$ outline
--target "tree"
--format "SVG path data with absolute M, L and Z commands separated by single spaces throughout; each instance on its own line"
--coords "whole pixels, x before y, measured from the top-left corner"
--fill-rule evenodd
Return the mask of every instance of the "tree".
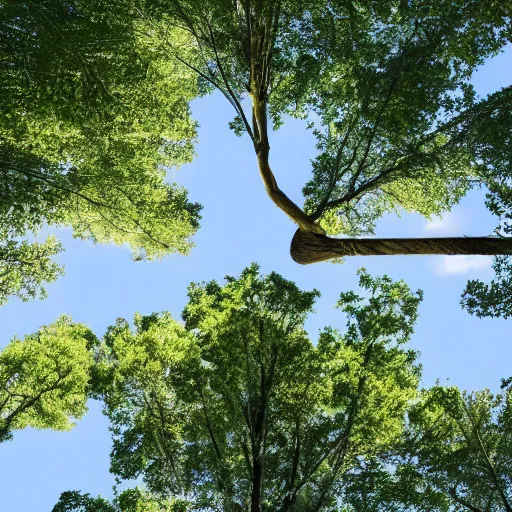
M 291 253 L 296 262 L 307 263 L 353 254 L 444 253 L 510 253 L 512 241 L 489 238 L 466 239 L 368 240 L 327 238 L 325 234 L 357 235 L 371 233 L 376 220 L 386 212 L 404 208 L 428 216 L 448 210 L 473 186 L 501 184 L 508 190 L 501 177 L 510 173 L 509 149 L 511 88 L 506 88 L 480 101 L 468 81 L 476 67 L 506 44 L 511 35 L 509 6 L 472 1 L 423 3 L 398 1 L 374 2 L 289 1 L 245 0 L 181 0 L 170 2 L 163 0 L 138 8 L 137 19 L 149 33 L 157 33 L 167 55 L 195 72 L 203 83 L 222 92 L 237 113 L 231 127 L 238 133 L 246 132 L 253 142 L 259 170 L 269 196 L 299 227 L 292 241 Z M 302 209 L 280 189 L 270 166 L 269 123 L 278 128 L 286 115 L 307 119 L 318 141 L 319 155 L 313 162 L 313 178 L 304 186 L 305 204 Z M 186 52 L 166 35 L 177 28 L 191 37 Z M 249 113 L 244 110 L 243 98 L 249 96 L 252 105 Z
M 188 101 L 198 95 L 196 80 L 186 68 L 164 58 L 151 37 L 142 33 L 129 15 L 132 6 L 124 2 L 47 0 L 43 2 L 16 1 L 0 5 L 0 106 L 2 114 L 0 121 L 0 305 L 12 294 L 23 299 L 45 294 L 41 284 L 55 280 L 63 270 L 49 259 L 63 248 L 51 237 L 41 244 L 19 239 L 39 231 L 43 225 L 71 226 L 75 237 L 106 243 L 129 244 L 135 259 L 156 258 L 172 252 L 187 253 L 191 246 L 190 237 L 198 227 L 200 206 L 189 201 L 183 188 L 165 182 L 164 167 L 178 166 L 192 159 L 196 125 L 190 116 Z M 177 43 L 186 44 L 186 37 L 182 33 L 174 39 Z
M 470 280 L 463 294 L 461 301 L 462 306 L 471 313 L 479 317 L 498 317 L 509 318 L 512 314 L 512 262 L 510 257 L 495 257 L 493 265 L 496 274 L 496 278 L 488 285 L 478 280 Z
M 496 276 L 488 286 L 480 280 L 470 280 L 462 296 L 461 303 L 470 313 L 480 317 L 498 317 L 509 318 L 512 314 L 512 259 L 508 256 L 498 256 L 494 258 L 493 266 Z M 499 155 L 493 155 L 493 161 L 497 156 L 501 164 L 500 168 L 504 171 L 496 175 L 490 185 L 487 204 L 490 210 L 502 220 L 496 231 L 500 236 L 507 237 L 512 236 L 512 191 L 510 187 L 512 176 L 512 166 L 510 165 L 512 153 L 510 142 L 510 133 L 495 133 L 495 137 L 501 137 L 504 142 L 509 141 L 503 147 L 503 152 Z
M 68 317 L 62 317 L 50 326 L 43 326 L 37 333 L 27 336 L 22 340 L 15 338 L 0 352 L 0 442 L 11 439 L 13 431 L 29 427 L 43 429 L 68 430 L 74 425 L 73 420 L 81 418 L 86 411 L 86 401 L 93 362 L 92 349 L 97 340 L 90 330 L 82 324 L 74 324 Z
M 457 388 L 434 388 L 429 394 L 430 407 L 427 413 L 420 414 L 415 423 L 415 429 L 421 440 L 417 445 L 419 456 L 419 467 L 428 483 L 434 488 L 447 494 L 453 504 L 464 507 L 474 512 L 512 511 L 512 496 L 510 492 L 510 486 L 512 475 L 512 460 L 510 456 L 511 428 L 510 392 L 508 390 L 502 395 L 493 396 L 488 390 L 470 394 L 462 393 Z
M 189 287 L 189 301 L 183 312 L 184 326 L 166 313 L 135 317 L 135 330 L 123 319 L 109 329 L 96 353 L 98 362 L 94 390 L 104 401 L 113 436 L 111 471 L 123 480 L 142 477 L 148 490 L 158 496 L 182 498 L 195 510 L 234 510 L 327 511 L 336 509 L 342 489 L 363 460 L 370 460 L 387 451 L 402 436 L 405 412 L 417 392 L 420 369 L 415 363 L 417 354 L 405 346 L 412 332 L 422 293 L 412 293 L 404 283 L 360 273 L 360 283 L 366 298 L 352 292 L 342 293 L 338 306 L 348 319 L 345 334 L 326 327 L 315 346 L 303 328 L 318 292 L 304 292 L 275 273 L 261 277 L 255 264 L 244 270 L 239 278 L 228 277 L 224 287 L 214 281 Z
M 375 478 L 373 489 L 366 489 L 371 507 L 356 509 L 365 512 L 400 510 L 411 512 L 447 512 L 452 510 L 474 512 L 508 512 L 512 510 L 512 495 L 510 491 L 512 475 L 512 460 L 510 455 L 511 435 L 511 396 L 508 387 L 502 394 L 493 395 L 487 390 L 471 393 L 462 392 L 456 387 L 437 386 L 424 392 L 423 399 L 410 411 L 408 431 L 403 441 L 401 454 L 394 459 L 390 456 L 386 469 L 382 465 L 372 474 Z M 390 463 L 394 465 L 394 471 L 390 471 Z M 354 491 L 359 483 L 354 482 Z
M 24 300 L 38 297 L 46 298 L 46 291 L 42 286 L 42 282 L 54 282 L 62 273 L 62 267 L 50 259 L 61 251 L 61 244 L 53 237 L 48 237 L 44 243 L 13 240 L 9 238 L 8 234 L 5 230 L 0 243 L 0 305 L 5 304 L 10 296 L 16 296 Z

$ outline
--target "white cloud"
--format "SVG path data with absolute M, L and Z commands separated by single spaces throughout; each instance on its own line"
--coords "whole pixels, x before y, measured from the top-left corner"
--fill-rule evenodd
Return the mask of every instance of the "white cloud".
M 459 217 L 452 212 L 447 212 L 441 217 L 433 217 L 433 219 L 425 225 L 425 230 L 430 232 L 434 231 L 438 233 L 449 234 L 455 235 L 460 226 Z
M 442 256 L 442 258 L 436 258 L 435 265 L 435 270 L 438 274 L 442 274 L 446 275 L 451 274 L 462 274 L 467 273 L 473 270 L 488 268 L 492 265 L 492 257 L 480 255 L 457 255 L 455 256 Z

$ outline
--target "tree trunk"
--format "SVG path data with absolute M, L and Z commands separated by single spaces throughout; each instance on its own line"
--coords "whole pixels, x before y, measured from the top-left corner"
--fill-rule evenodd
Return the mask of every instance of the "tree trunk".
M 324 235 L 308 232 L 298 229 L 291 242 L 290 252 L 293 260 L 300 264 L 309 264 L 346 256 L 395 255 L 499 255 L 512 254 L 512 238 L 476 237 L 419 238 L 394 238 L 382 239 L 378 238 L 368 239 L 347 238 L 343 239 L 331 238 Z
M 261 512 L 261 496 L 263 476 L 263 465 L 260 460 L 256 460 L 253 464 L 252 492 L 251 501 L 251 512 Z

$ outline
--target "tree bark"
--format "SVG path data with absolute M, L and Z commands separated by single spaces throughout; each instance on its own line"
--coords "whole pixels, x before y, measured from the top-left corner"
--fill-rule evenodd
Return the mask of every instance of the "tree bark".
M 339 239 L 297 229 L 291 243 L 290 252 L 293 260 L 300 264 L 309 264 L 346 256 L 395 255 L 500 255 L 512 254 L 512 238 L 476 237 L 419 238 L 381 238 L 365 239 L 349 238 Z
M 261 512 L 261 499 L 263 476 L 263 465 L 261 459 L 256 459 L 253 464 L 252 490 L 251 501 L 251 512 Z
M 267 131 L 267 106 L 264 101 L 260 101 L 257 97 L 253 97 L 254 130 L 259 140 L 255 147 L 260 175 L 264 184 L 266 192 L 275 205 L 279 208 L 294 222 L 298 225 L 301 230 L 311 232 L 322 234 L 326 232 L 317 224 L 297 205 L 280 189 L 269 164 L 269 153 L 270 149 Z

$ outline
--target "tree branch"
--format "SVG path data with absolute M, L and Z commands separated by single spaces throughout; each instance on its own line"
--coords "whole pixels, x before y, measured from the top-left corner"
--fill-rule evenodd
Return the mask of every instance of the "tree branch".
M 299 264 L 309 264 L 346 256 L 397 255 L 489 255 L 512 254 L 512 238 L 470 237 L 422 238 L 371 238 L 367 239 L 349 238 L 333 238 L 313 233 L 308 233 L 298 229 L 293 237 L 290 249 L 291 257 Z
M 255 138 L 251 127 L 246 117 L 242 107 L 236 95 L 232 89 L 230 85 L 226 74 L 223 67 L 218 53 L 212 28 L 209 21 L 206 16 L 205 19 L 210 35 L 210 37 L 215 56 L 216 62 L 222 77 L 227 90 L 232 99 L 236 106 L 236 109 L 243 121 L 245 127 L 253 143 L 255 142 Z
M 459 496 L 457 495 L 455 486 L 449 489 L 449 493 L 453 500 L 470 510 L 472 512 L 483 512 L 482 510 L 474 506 L 473 506 L 468 502 Z
M 62 185 L 57 184 L 49 178 L 42 175 L 34 171 L 30 171 L 19 167 L 8 162 L 0 161 L 0 168 L 3 168 L 7 170 L 12 170 L 23 174 L 29 177 L 45 182 L 53 188 L 71 193 L 83 199 L 91 204 L 95 206 L 104 207 L 108 208 L 108 205 L 97 201 L 77 191 Z

